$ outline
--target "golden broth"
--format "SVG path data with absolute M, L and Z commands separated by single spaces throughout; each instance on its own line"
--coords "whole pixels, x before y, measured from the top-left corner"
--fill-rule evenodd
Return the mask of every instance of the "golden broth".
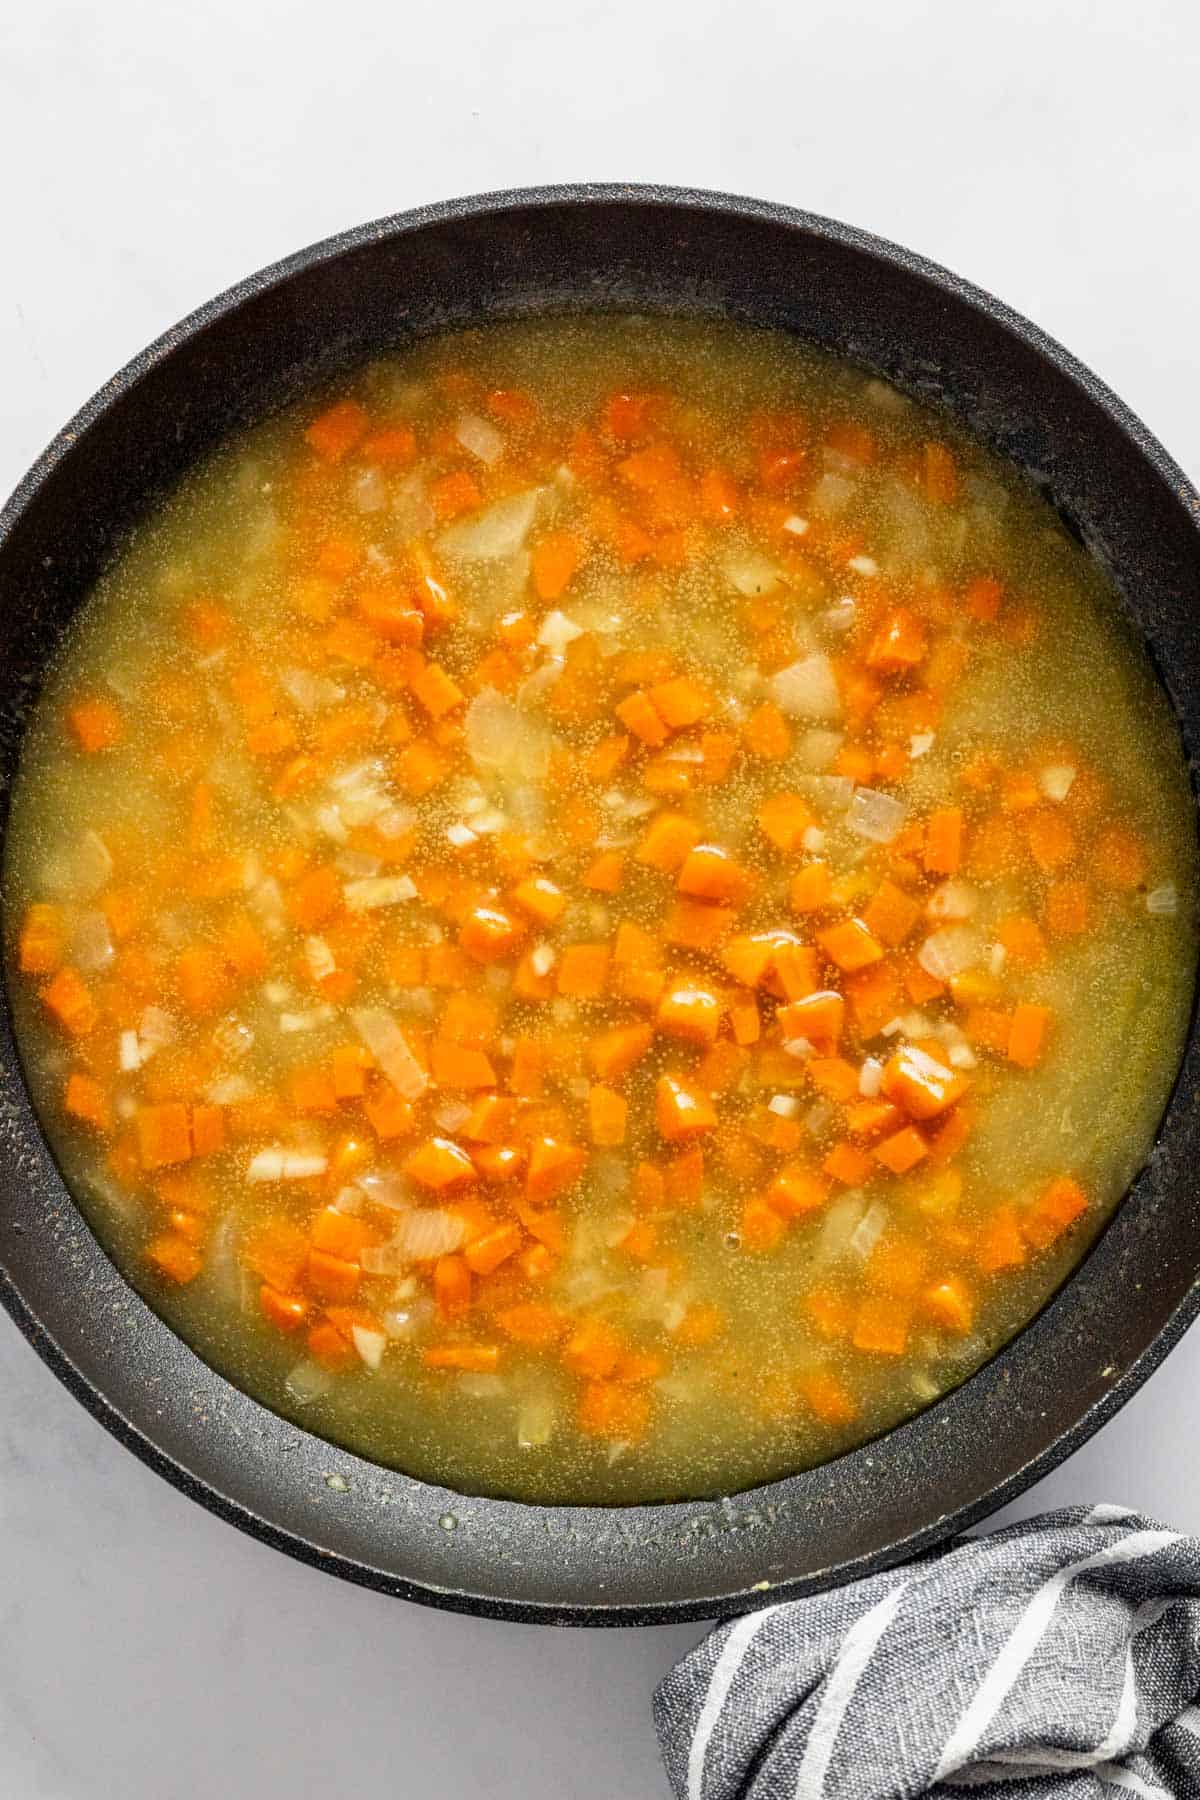
M 1147 1154 L 1184 1042 L 1195 963 L 1193 817 L 1181 749 L 1166 703 L 1099 570 L 1012 469 L 860 369 L 778 336 L 725 325 L 600 317 L 508 325 L 418 344 L 230 442 L 143 525 L 78 617 L 34 711 L 14 800 L 5 881 L 13 987 L 30 1088 L 67 1179 L 120 1268 L 208 1362 L 277 1411 L 378 1461 L 462 1488 L 534 1500 L 631 1501 L 725 1492 L 818 1461 L 887 1427 L 963 1379 L 1031 1316 L 1080 1257 Z

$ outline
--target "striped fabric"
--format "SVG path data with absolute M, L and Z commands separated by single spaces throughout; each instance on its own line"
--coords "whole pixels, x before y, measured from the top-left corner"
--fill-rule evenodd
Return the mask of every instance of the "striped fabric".
M 1200 1544 L 1116 1506 L 1061 1510 L 979 1539 L 966 1538 L 921 1561 L 830 1593 L 764 1608 L 717 1629 L 672 1671 L 655 1696 L 655 1719 L 668 1772 L 677 1800 L 904 1800 L 928 1793 L 952 1800 L 1042 1800 L 1112 1800 L 1200 1796 Z

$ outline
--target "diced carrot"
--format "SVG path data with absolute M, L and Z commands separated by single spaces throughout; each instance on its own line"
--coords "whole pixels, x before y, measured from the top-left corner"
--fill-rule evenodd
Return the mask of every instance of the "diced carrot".
M 635 853 L 637 862 L 665 873 L 673 873 L 681 868 L 694 846 L 698 844 L 701 834 L 699 826 L 681 814 L 664 812 L 654 819 L 644 835 Z
M 439 1257 L 435 1262 L 432 1280 L 433 1293 L 439 1319 L 445 1322 L 459 1318 L 471 1308 L 473 1284 L 472 1272 L 464 1256 L 455 1253 Z M 448 1366 L 443 1362 L 432 1366 Z
M 99 1022 L 100 1012 L 95 999 L 80 973 L 71 964 L 63 964 L 57 971 L 48 985 L 40 990 L 41 1002 L 69 1035 L 80 1038 L 88 1036 Z
M 482 503 L 482 494 L 473 476 L 467 470 L 455 470 L 440 477 L 431 483 L 428 489 L 428 499 L 439 522 L 446 522 L 464 513 L 475 509 Z
M 647 1393 L 616 1382 L 592 1381 L 585 1387 L 579 1401 L 577 1420 L 580 1429 L 586 1434 L 628 1443 L 638 1443 L 644 1437 L 649 1424 L 652 1401 Z
M 191 1118 L 193 1153 L 197 1158 L 219 1153 L 225 1146 L 225 1116 L 223 1106 L 208 1104 L 197 1104 L 192 1107 Z
M 475 1343 L 460 1343 L 449 1345 L 427 1347 L 422 1354 L 422 1360 L 425 1366 L 434 1369 L 442 1369 L 465 1373 L 493 1373 L 500 1365 L 502 1353 L 499 1346 Z
M 544 1046 L 537 1040 L 526 1035 L 515 1039 L 511 1058 L 508 1083 L 511 1093 L 526 1098 L 536 1098 L 542 1090 L 545 1066 Z
M 858 1072 L 852 1064 L 840 1057 L 814 1057 L 804 1065 L 808 1078 L 819 1093 L 835 1104 L 847 1105 L 858 1093 Z
M 414 1112 L 412 1104 L 404 1100 L 388 1082 L 382 1082 L 367 1091 L 362 1100 L 364 1113 L 376 1137 L 384 1142 L 407 1135 L 413 1130 Z
M 536 593 L 544 602 L 559 599 L 570 584 L 584 556 L 586 542 L 575 533 L 563 530 L 551 533 L 537 544 L 532 552 L 531 573 Z
M 883 1027 L 891 1022 L 901 1008 L 899 977 L 894 967 L 887 963 L 878 963 L 850 977 L 842 985 L 860 1035 L 866 1040 L 876 1036 Z
M 101 1134 L 106 1136 L 112 1127 L 112 1113 L 108 1097 L 101 1083 L 86 1073 L 76 1070 L 69 1074 L 64 1091 L 63 1106 L 67 1114 Z
M 708 1094 L 682 1077 L 662 1074 L 655 1085 L 655 1122 L 660 1135 L 669 1142 L 679 1142 L 706 1133 L 717 1124 L 717 1115 Z
M 738 1233 L 742 1248 L 753 1253 L 767 1253 L 776 1249 L 787 1233 L 788 1217 L 771 1204 L 766 1196 L 752 1196 L 743 1203 L 738 1225 Z
M 757 1042 L 761 1034 L 761 1021 L 757 1003 L 752 995 L 733 1000 L 728 1007 L 730 1025 L 735 1043 L 740 1046 L 747 1046 Z
M 968 1289 L 960 1278 L 952 1276 L 925 1289 L 921 1297 L 921 1309 L 939 1326 L 958 1335 L 968 1335 L 974 1322 L 974 1305 Z
M 467 1089 L 490 1088 L 496 1083 L 496 1074 L 491 1062 L 483 1051 L 439 1038 L 432 1044 L 430 1070 L 434 1082 L 442 1087 Z
M 616 1247 L 636 1261 L 649 1264 L 654 1258 L 658 1248 L 658 1227 L 653 1220 L 643 1218 L 635 1221 L 619 1239 Z
M 1012 1015 L 996 1008 L 972 1007 L 967 1013 L 963 1028 L 974 1047 L 987 1049 L 1006 1057 L 1011 1033 Z
M 180 1285 L 186 1285 L 197 1277 L 203 1267 L 203 1258 L 198 1248 L 179 1232 L 157 1236 L 147 1247 L 145 1255 L 158 1274 Z
M 180 953 L 175 964 L 175 982 L 180 999 L 187 1010 L 195 1016 L 205 1016 L 221 1008 L 228 1000 L 229 986 L 223 956 L 211 946 L 198 944 L 191 946 Z
M 421 1185 L 438 1192 L 462 1185 L 474 1179 L 475 1171 L 470 1156 L 451 1140 L 443 1137 L 432 1137 L 410 1154 L 404 1165 L 404 1173 Z
M 414 799 L 424 798 L 445 780 L 450 768 L 449 760 L 436 746 L 423 739 L 404 745 L 398 754 L 394 766 L 397 779 L 404 792 Z
M 310 1310 L 308 1302 L 300 1295 L 281 1292 L 265 1282 L 259 1289 L 259 1305 L 264 1317 L 278 1329 L 289 1333 L 299 1329 L 307 1322 Z
M 916 1046 L 906 1045 L 889 1059 L 884 1068 L 883 1089 L 911 1118 L 924 1121 L 935 1118 L 957 1103 L 968 1089 L 967 1077 Z
M 914 1126 L 908 1126 L 885 1139 L 874 1151 L 874 1158 L 894 1174 L 901 1175 L 907 1172 L 928 1154 L 928 1144 Z
M 624 1097 L 610 1088 L 596 1084 L 589 1089 L 589 1125 L 592 1142 L 599 1146 L 616 1146 L 625 1141 L 628 1104 Z
M 789 1164 L 779 1170 L 762 1196 L 769 1206 L 786 1218 L 800 1216 L 821 1208 L 828 1200 L 828 1186 L 817 1173 L 799 1164 Z
M 846 1427 L 858 1417 L 859 1408 L 843 1382 L 829 1370 L 808 1370 L 798 1378 L 797 1388 L 800 1397 L 818 1420 L 835 1427 Z
M 869 1154 L 849 1142 L 845 1141 L 835 1146 L 827 1155 L 822 1164 L 823 1171 L 834 1180 L 846 1186 L 861 1186 L 876 1173 L 874 1161 Z
M 963 816 L 960 807 L 950 807 L 934 811 L 926 822 L 924 856 L 925 867 L 928 872 L 950 876 L 956 874 L 961 863 L 963 831 Z
M 1145 846 L 1135 834 L 1123 828 L 1115 828 L 1102 833 L 1089 855 L 1089 865 L 1102 885 L 1118 891 L 1128 891 L 1136 888 L 1145 881 L 1147 859 Z
M 1041 932 L 1035 920 L 1023 915 L 1011 915 L 998 922 L 995 929 L 996 937 L 1004 948 L 1008 957 L 1015 965 L 1025 968 L 1039 966 L 1046 959 L 1046 946 Z
M 770 795 L 760 806 L 756 816 L 759 827 L 777 849 L 786 854 L 800 848 L 805 834 L 815 823 L 814 815 L 807 803 L 801 796 L 788 792 Z
M 649 1025 L 629 1024 L 612 1028 L 597 1035 L 589 1045 L 588 1056 L 592 1069 L 602 1082 L 609 1083 L 622 1077 L 647 1053 L 653 1040 L 653 1030 Z
M 365 1046 L 354 1044 L 343 1044 L 335 1047 L 331 1053 L 331 1077 L 335 1098 L 339 1101 L 360 1098 L 366 1093 L 367 1074 L 373 1066 L 373 1058 Z
M 928 642 L 922 623 L 910 609 L 898 606 L 884 617 L 866 653 L 866 664 L 880 674 L 907 672 L 924 660 L 928 650 Z
M 543 1134 L 530 1145 L 525 1187 L 526 1200 L 535 1207 L 545 1205 L 572 1187 L 582 1173 L 587 1163 L 587 1154 L 582 1148 L 566 1140 Z
M 850 918 L 819 933 L 816 940 L 825 956 L 846 973 L 854 973 L 882 959 L 885 952 L 862 919 Z
M 636 690 L 615 707 L 616 716 L 627 729 L 644 744 L 657 748 L 664 744 L 669 734 L 667 725 L 647 694 L 641 690 Z
M 754 889 L 754 877 L 720 846 L 697 844 L 687 852 L 677 878 L 677 891 L 692 897 L 725 905 L 740 906 Z
M 685 979 L 676 981 L 668 985 L 659 1003 L 656 1016 L 659 1029 L 671 1035 L 706 1045 L 715 1041 L 722 1016 L 722 1006 L 719 997 L 707 988 Z
M 511 1221 L 504 1221 L 481 1235 L 470 1240 L 463 1253 L 468 1268 L 477 1275 L 486 1276 L 491 1274 L 521 1248 L 522 1234 L 519 1226 Z
M 725 1318 L 719 1307 L 710 1302 L 693 1302 L 687 1309 L 682 1320 L 673 1332 L 674 1342 L 690 1348 L 705 1346 L 721 1336 L 725 1328 Z
M 566 946 L 560 956 L 557 973 L 558 993 L 578 999 L 597 999 L 605 992 L 608 980 L 611 951 L 607 945 L 581 943 Z
M 792 731 L 785 717 L 773 703 L 767 702 L 759 706 L 748 718 L 743 729 L 743 740 L 749 752 L 766 760 L 780 760 L 790 752 L 792 741 Z
M 348 1262 L 359 1263 L 363 1246 L 368 1238 L 368 1230 L 362 1219 L 343 1212 L 332 1206 L 325 1206 L 315 1215 L 310 1232 L 311 1245 L 315 1249 Z
M 1026 1239 L 1037 1248 L 1045 1248 L 1052 1243 L 1087 1210 L 1087 1197 L 1082 1187 L 1073 1177 L 1061 1176 L 1051 1181 L 1041 1193 L 1023 1220 L 1023 1228 Z
M 21 972 L 27 974 L 53 974 L 62 962 L 66 950 L 67 927 L 60 907 L 47 903 L 32 903 L 26 910 L 19 940 L 18 959 Z
M 1044 896 L 1042 917 L 1046 928 L 1052 935 L 1062 937 L 1079 936 L 1088 930 L 1091 915 L 1090 890 L 1085 880 L 1065 880 L 1049 887 Z
M 243 1254 L 246 1265 L 268 1285 L 282 1292 L 289 1292 L 295 1289 L 301 1278 L 308 1253 L 308 1240 L 298 1226 L 286 1219 L 278 1218 L 264 1222 L 257 1227 L 246 1243 Z
M 342 901 L 341 883 L 336 870 L 332 865 L 322 865 L 305 874 L 299 879 L 288 898 L 288 909 L 294 924 L 301 930 L 308 932 L 316 931 L 340 906 Z
M 121 716 L 115 704 L 105 698 L 97 697 L 76 702 L 68 711 L 68 722 L 80 749 L 89 754 L 111 749 L 120 742 L 124 734 Z
M 622 1352 L 622 1342 L 614 1329 L 607 1321 L 597 1318 L 590 1318 L 580 1321 L 562 1350 L 562 1361 L 571 1372 L 593 1381 L 601 1381 L 612 1375 L 616 1368 Z
M 993 1211 L 987 1221 L 976 1248 L 976 1259 L 981 1269 L 989 1275 L 1006 1269 L 1021 1266 L 1026 1259 L 1026 1250 L 1019 1223 L 1012 1207 L 1003 1205 Z
M 955 460 L 952 454 L 945 446 L 935 442 L 927 442 L 924 446 L 923 484 L 926 497 L 933 502 L 949 505 L 955 501 L 958 491 L 958 481 Z
M 560 887 L 546 877 L 531 877 L 517 885 L 512 891 L 512 900 L 532 917 L 544 923 L 552 923 L 560 917 L 567 904 L 567 898 Z
M 888 947 L 895 947 L 904 942 L 920 920 L 922 911 L 921 904 L 891 880 L 884 880 L 874 894 L 862 914 L 863 922 L 872 936 Z
M 1023 823 L 1026 839 L 1035 862 L 1046 873 L 1055 872 L 1074 860 L 1077 853 L 1076 839 L 1070 825 L 1061 813 L 1050 807 L 1038 807 L 1024 815 Z
M 648 691 L 647 698 L 671 731 L 679 731 L 696 724 L 709 716 L 713 707 L 713 700 L 710 690 L 694 677 L 681 676 L 652 686 Z
M 673 906 L 663 926 L 663 937 L 668 944 L 700 952 L 714 952 L 730 929 L 734 916 L 734 908 L 718 906 L 698 899 L 680 898 Z
M 554 1307 L 535 1301 L 524 1301 L 507 1308 L 495 1315 L 496 1322 L 504 1332 L 516 1342 L 531 1348 L 545 1349 L 559 1341 L 564 1334 L 566 1323 L 561 1315 Z
M 964 592 L 963 598 L 965 609 L 972 618 L 985 623 L 991 622 L 998 616 L 1003 596 L 1003 590 L 999 581 L 991 577 L 980 577 L 969 582 Z
M 907 1348 L 911 1310 L 905 1303 L 891 1296 L 865 1295 L 858 1304 L 850 1339 L 856 1349 L 873 1354 L 902 1356 Z
M 594 892 L 615 893 L 620 889 L 624 875 L 624 856 L 618 851 L 603 852 L 590 864 L 583 877 L 583 885 Z
M 139 1106 L 135 1120 L 141 1166 L 144 1170 L 151 1171 L 188 1161 L 192 1155 L 192 1140 L 188 1109 L 183 1103 L 171 1101 L 160 1104 Z
M 1013 1011 L 1007 1048 L 1008 1059 L 1021 1067 L 1032 1068 L 1040 1061 L 1052 1015 L 1049 1008 L 1021 1002 Z
M 411 691 L 424 709 L 433 719 L 439 720 L 465 702 L 467 696 L 449 674 L 437 663 L 429 662 L 414 673 L 411 682 Z
M 863 1099 L 850 1104 L 846 1110 L 846 1126 L 853 1136 L 868 1138 L 898 1129 L 904 1122 L 904 1116 L 900 1108 L 888 1099 Z
M 346 1368 L 356 1360 L 356 1352 L 348 1336 L 327 1317 L 312 1325 L 306 1336 L 306 1347 L 310 1357 L 322 1367 L 332 1371 Z
M 832 877 L 829 865 L 821 861 L 813 861 L 804 865 L 793 878 L 789 892 L 790 903 L 794 911 L 805 913 L 823 910 L 831 905 Z
M 367 433 L 370 423 L 369 417 L 363 407 L 353 400 L 345 399 L 334 404 L 312 421 L 305 433 L 306 440 L 323 460 L 336 463 L 342 461 Z
M 806 1039 L 821 1054 L 826 1055 L 835 1048 L 840 1038 L 844 1021 L 845 1002 L 840 994 L 831 990 L 819 990 L 814 993 L 787 1003 L 778 1009 L 776 1017 L 782 1039 L 786 1041 L 796 1038 Z
M 473 907 L 459 928 L 459 944 L 464 951 L 478 962 L 489 963 L 511 955 L 525 936 L 525 926 L 497 904 L 488 903 Z

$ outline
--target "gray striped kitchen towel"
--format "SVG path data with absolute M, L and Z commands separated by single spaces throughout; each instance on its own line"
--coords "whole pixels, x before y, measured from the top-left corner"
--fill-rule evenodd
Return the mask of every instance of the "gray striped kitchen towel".
M 965 1538 L 915 1563 L 811 1598 L 764 1607 L 714 1631 L 666 1678 L 655 1697 L 655 1719 L 670 1780 L 679 1800 L 894 1800 L 971 1788 L 978 1800 L 1113 1800 L 1116 1789 L 1151 1800 L 1200 1795 L 1200 1544 L 1123 1508 L 1105 1505 L 1057 1511 L 980 1538 Z

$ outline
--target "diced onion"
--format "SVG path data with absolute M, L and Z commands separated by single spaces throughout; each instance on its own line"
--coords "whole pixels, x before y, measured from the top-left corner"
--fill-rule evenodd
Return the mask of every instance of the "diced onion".
M 859 1222 L 848 1240 L 847 1251 L 865 1261 L 871 1255 L 888 1222 L 889 1210 L 881 1203 L 877 1202 L 872 1205 Z
M 162 1008 L 151 1005 L 144 1009 L 138 1022 L 138 1032 L 143 1061 L 156 1050 L 174 1042 L 179 1030 L 173 1017 Z
M 928 753 L 935 741 L 935 734 L 931 732 L 912 734 L 909 745 L 909 754 L 912 759 L 919 759 Z
M 860 787 L 855 790 L 851 803 L 847 822 L 850 829 L 860 836 L 872 842 L 884 844 L 892 842 L 903 826 L 906 814 L 904 803 L 881 791 Z
M 335 682 L 305 669 L 285 669 L 280 676 L 280 684 L 294 704 L 307 713 L 337 703 L 345 697 L 345 690 Z
M 939 981 L 946 981 L 976 964 L 980 959 L 982 947 L 978 932 L 963 926 L 948 926 L 933 933 L 922 944 L 917 954 L 918 961 L 927 974 Z
M 1178 896 L 1175 884 L 1166 883 L 1150 891 L 1146 896 L 1145 904 L 1147 912 L 1154 916 L 1172 916 L 1178 911 Z
M 841 714 L 841 701 L 836 677 L 828 657 L 819 651 L 799 659 L 770 678 L 768 685 L 773 699 L 780 710 L 789 716 L 816 719 L 833 719 Z
M 795 1117 L 799 1106 L 799 1101 L 794 1095 L 782 1094 L 775 1094 L 768 1103 L 767 1110 L 780 1117 L 791 1118 Z
M 133 1072 L 140 1068 L 142 1063 L 142 1055 L 137 1033 L 132 1030 L 123 1030 L 119 1035 L 119 1067 L 122 1072 Z
M 494 425 L 478 415 L 468 413 L 460 416 L 455 427 L 456 440 L 470 453 L 489 466 L 495 464 L 503 455 L 505 447 L 504 437 Z
M 370 1202 L 394 1211 L 407 1211 L 413 1203 L 411 1193 L 402 1177 L 393 1171 L 367 1171 L 356 1177 L 356 1184 Z
M 978 895 L 970 885 L 960 880 L 952 879 L 940 885 L 929 898 L 926 909 L 927 917 L 937 922 L 961 921 L 972 917 L 978 905 Z
M 572 642 L 584 635 L 584 629 L 562 611 L 555 609 L 548 613 L 543 620 L 537 635 L 536 643 L 558 654 Z
M 88 911 L 80 917 L 72 934 L 72 957 L 77 967 L 85 974 L 99 973 L 112 962 L 114 950 L 107 919 L 101 911 Z
M 804 769 L 816 773 L 826 770 L 834 760 L 843 742 L 843 733 L 822 728 L 814 727 L 804 732 L 797 743 L 796 750 L 797 760 Z
M 465 715 L 465 737 L 468 754 L 477 768 L 497 772 L 512 779 L 535 783 L 546 777 L 554 738 L 545 725 L 495 689 L 485 688 L 471 700 Z
M 877 378 L 869 379 L 863 389 L 863 398 L 881 411 L 891 414 L 901 414 L 908 410 L 910 403 L 907 397 L 890 384 Z
M 318 983 L 336 972 L 337 965 L 334 955 L 325 939 L 319 936 L 312 935 L 305 938 L 304 949 L 306 962 L 313 981 Z
M 525 1450 L 539 1448 L 548 1443 L 554 1432 L 556 1419 L 556 1406 L 553 1397 L 547 1393 L 525 1395 L 518 1408 L 516 1429 L 518 1448 Z
M 417 1207 L 401 1216 L 392 1242 L 397 1251 L 408 1260 L 431 1260 L 459 1249 L 466 1233 L 466 1224 L 460 1216 L 434 1208 Z
M 809 498 L 810 510 L 822 515 L 832 515 L 842 511 L 853 497 L 857 489 L 856 482 L 835 471 L 827 471 L 817 481 L 811 491 Z
M 1060 803 L 1066 799 L 1075 780 L 1077 772 L 1074 766 L 1066 764 L 1055 764 L 1044 767 L 1039 773 L 1038 785 L 1043 796 L 1050 801 Z
M 413 1054 L 403 1033 L 390 1013 L 380 1007 L 364 1007 L 351 1010 L 352 1022 L 384 1074 L 404 1100 L 413 1101 L 420 1097 L 428 1085 L 428 1078 Z
M 355 1348 L 366 1367 L 373 1373 L 378 1371 L 382 1364 L 383 1356 L 388 1344 L 388 1339 L 385 1332 L 356 1324 L 351 1327 L 351 1338 Z
M 322 1153 L 297 1150 L 284 1146 L 274 1146 L 255 1153 L 246 1169 L 247 1182 L 260 1183 L 309 1179 L 324 1173 L 327 1167 L 327 1157 Z
M 512 555 L 523 546 L 537 510 L 539 491 L 535 489 L 506 497 L 486 509 L 450 526 L 438 539 L 438 550 L 451 557 L 469 560 L 496 560 Z
M 819 1266 L 834 1262 L 844 1254 L 865 1210 L 865 1203 L 860 1192 L 851 1192 L 827 1208 L 813 1251 L 813 1262 Z
M 297 1404 L 307 1404 L 328 1394 L 333 1386 L 333 1374 L 313 1360 L 306 1358 L 294 1366 L 285 1381 L 286 1391 Z
M 732 585 L 739 594 L 750 597 L 766 595 L 778 586 L 782 578 L 780 570 L 766 558 L 749 551 L 735 552 L 726 558 L 723 565 L 724 572 Z
M 368 513 L 382 510 L 388 503 L 388 487 L 381 470 L 376 466 L 369 466 L 356 475 L 351 484 L 352 502 L 359 513 Z
M 349 911 L 356 912 L 373 910 L 411 900 L 417 897 L 417 889 L 411 878 L 406 875 L 389 877 L 375 877 L 349 882 L 344 887 L 344 900 Z
M 814 1056 L 814 1047 L 810 1040 L 801 1036 L 783 1040 L 780 1047 L 784 1053 L 798 1060 L 806 1060 Z
M 783 521 L 783 529 L 792 535 L 801 536 L 807 534 L 809 527 L 809 521 L 799 515 L 791 514 Z
M 860 1095 L 866 1098 L 876 1098 L 880 1092 L 882 1087 L 883 1065 L 878 1059 L 870 1057 L 865 1059 L 860 1068 L 858 1088 Z
M 851 571 L 865 578 L 871 578 L 878 575 L 878 565 L 874 559 L 865 555 L 857 555 L 849 559 L 847 566 Z

